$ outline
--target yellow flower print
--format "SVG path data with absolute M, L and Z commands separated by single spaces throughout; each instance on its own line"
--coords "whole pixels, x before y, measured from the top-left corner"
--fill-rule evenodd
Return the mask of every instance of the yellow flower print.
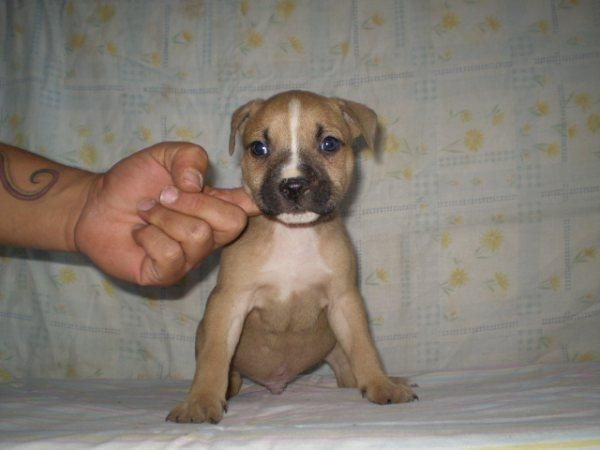
M 547 102 L 546 102 L 542 100 L 536 102 L 535 106 L 531 110 L 535 115 L 540 116 L 545 116 L 549 114 L 550 112 L 550 108 Z
M 249 12 L 250 6 L 249 0 L 242 0 L 241 4 L 240 5 L 240 11 L 243 16 L 247 16 L 248 12 Z
M 92 144 L 84 144 L 81 148 L 79 153 L 80 159 L 83 162 L 88 166 L 94 166 L 97 161 L 97 151 L 96 147 Z
M 459 25 L 459 20 L 457 16 L 453 13 L 448 13 L 443 16 L 441 23 L 442 27 L 442 28 L 446 30 L 450 30 L 455 28 Z
M 107 132 L 104 134 L 103 141 L 106 144 L 110 144 L 114 143 L 115 139 L 115 137 L 114 133 L 110 132 Z
M 74 5 L 72 1 L 69 1 L 66 6 L 65 8 L 65 12 L 68 16 L 72 16 L 74 12 Z
M 68 47 L 73 50 L 81 49 L 84 45 L 86 41 L 86 35 L 81 33 L 75 33 L 71 34 L 68 40 Z
M 399 151 L 401 147 L 401 143 L 399 139 L 395 134 L 391 133 L 386 137 L 384 144 L 384 151 L 388 153 L 395 153 Z
M 138 136 L 142 141 L 147 142 L 148 142 L 152 141 L 152 133 L 150 129 L 146 127 L 140 127 L 138 131 Z
M 191 32 L 187 31 L 183 31 L 182 33 L 182 37 L 185 42 L 190 43 L 193 39 L 193 35 Z
M 497 17 L 493 16 L 488 16 L 484 19 L 486 24 L 491 30 L 495 32 L 499 30 L 502 26 L 501 22 Z
M 596 249 L 594 248 L 587 248 L 583 250 L 583 253 L 586 258 L 589 258 L 594 259 L 596 256 Z
M 586 263 L 596 259 L 597 255 L 597 253 L 596 249 L 592 247 L 588 247 L 583 249 L 579 251 L 575 258 L 575 262 L 578 263 Z
M 103 279 L 101 282 L 102 287 L 106 294 L 111 298 L 116 298 L 116 290 L 114 284 L 107 279 Z
M 294 1 L 290 0 L 283 0 L 279 1 L 276 7 L 277 12 L 282 18 L 286 19 L 290 17 L 294 12 L 296 8 L 296 5 Z
M 494 278 L 497 285 L 502 291 L 506 292 L 509 288 L 510 284 L 508 277 L 505 273 L 499 272 L 498 272 L 494 274 Z
M 476 129 L 471 129 L 466 132 L 464 138 L 464 144 L 468 150 L 472 152 L 476 152 L 480 150 L 483 145 L 484 137 L 483 133 Z
M 377 27 L 381 27 L 385 22 L 385 18 L 379 14 L 375 14 L 366 19 L 362 24 L 362 28 L 367 30 L 371 30 Z
M 66 267 L 62 269 L 61 269 L 58 276 L 58 280 L 61 284 L 66 285 L 70 285 L 74 283 L 77 279 L 77 274 L 72 268 Z
M 332 48 L 331 51 L 334 55 L 338 55 L 347 56 L 350 51 L 350 41 L 345 41 L 341 42 Z
M 296 36 L 291 36 L 287 38 L 290 45 L 295 52 L 300 54 L 304 53 L 304 46 L 301 40 L 301 39 Z
M 441 238 L 441 245 L 443 249 L 447 249 L 451 244 L 452 242 L 452 238 L 449 232 L 447 231 L 446 231 L 442 233 Z
M 492 252 L 496 252 L 500 247 L 504 241 L 504 237 L 502 233 L 496 229 L 492 229 L 485 233 L 482 237 L 480 242 L 483 247 L 488 250 Z
M 456 268 L 451 274 L 448 283 L 451 287 L 456 288 L 461 287 L 467 284 L 469 280 L 468 274 L 465 270 L 460 268 Z
M 9 124 L 12 129 L 15 130 L 20 127 L 20 126 L 23 122 L 23 117 L 19 114 L 14 114 L 9 117 Z
M 504 116 L 505 118 L 504 112 L 498 111 L 499 112 L 495 112 L 492 116 L 492 125 L 496 126 L 501 125 L 504 121 Z
M 109 41 L 106 45 L 106 49 L 109 55 L 113 56 L 117 56 L 119 52 L 118 49 L 117 45 L 112 41 Z
M 554 275 L 550 277 L 550 286 L 552 290 L 556 291 L 560 288 L 561 282 L 560 278 L 558 275 Z
M 552 290 L 556 292 L 560 289 L 561 285 L 561 281 L 560 277 L 556 274 L 553 274 L 541 284 L 540 288 L 546 290 Z
M 76 367 L 72 364 L 71 363 L 67 366 L 66 373 L 66 377 L 71 379 L 78 378 L 78 373 Z
M 405 167 L 402 171 L 402 175 L 405 180 L 407 181 L 411 181 L 412 180 L 414 176 L 414 172 L 412 168 L 410 167 Z
M 150 61 L 153 66 L 158 67 L 162 64 L 162 58 L 160 53 L 158 52 L 152 52 L 150 55 Z
M 86 126 L 80 126 L 77 131 L 78 131 L 78 133 L 79 137 L 86 138 L 90 136 L 91 136 L 91 130 Z
M 497 224 L 501 224 L 506 222 L 506 219 L 504 214 L 500 213 L 498 214 L 496 214 L 492 215 L 491 219 L 493 223 Z
M 376 272 L 376 277 L 381 281 L 384 283 L 390 282 L 389 281 L 389 276 L 388 272 L 384 269 L 377 269 Z
M 114 17 L 115 13 L 115 9 L 113 5 L 101 5 L 96 9 L 96 13 L 100 22 L 105 23 L 109 22 Z
M 550 28 L 548 23 L 546 20 L 543 20 L 539 21 L 535 24 L 536 30 L 537 31 L 543 34 L 547 34 Z
M 574 101 L 577 106 L 584 112 L 588 112 L 587 111 L 591 106 L 592 102 L 591 100 L 591 96 L 587 93 L 579 93 L 574 96 Z
M 381 26 L 385 23 L 385 19 L 380 14 L 376 14 L 371 17 L 371 21 L 377 26 Z
M 388 271 L 382 268 L 378 268 L 374 272 L 367 276 L 365 283 L 368 285 L 379 285 L 389 283 L 390 277 Z
M 246 43 L 249 48 L 254 49 L 260 48 L 263 45 L 264 41 L 263 35 L 258 32 L 254 30 L 253 30 L 248 33 L 248 34 L 246 38 Z
M 576 361 L 581 362 L 587 362 L 594 361 L 598 360 L 598 356 L 595 353 L 591 352 L 585 352 L 585 353 L 577 355 L 575 358 Z
M 8 382 L 12 380 L 12 374 L 7 370 L 3 368 L 0 368 L 0 382 Z
M 175 129 L 175 133 L 177 137 L 183 140 L 190 140 L 194 138 L 194 134 L 190 128 L 185 126 L 183 127 L 178 127 Z
M 463 224 L 463 218 L 461 215 L 457 215 L 450 218 L 450 224 L 452 225 L 456 225 L 458 226 Z
M 548 144 L 544 150 L 544 154 L 545 152 L 549 157 L 554 158 L 559 155 L 560 155 L 560 148 L 558 144 Z
M 464 110 L 459 113 L 462 121 L 463 123 L 470 122 L 472 119 L 472 114 L 471 112 L 467 110 Z
M 523 136 L 528 136 L 530 133 L 532 129 L 532 127 L 531 123 L 527 122 L 521 127 L 520 132 Z
M 588 129 L 593 133 L 599 133 L 600 131 L 600 115 L 598 114 L 591 114 L 588 118 L 587 123 Z
M 573 125 L 569 126 L 567 131 L 568 135 L 569 138 L 572 139 L 576 137 L 577 135 L 578 130 L 576 125 Z

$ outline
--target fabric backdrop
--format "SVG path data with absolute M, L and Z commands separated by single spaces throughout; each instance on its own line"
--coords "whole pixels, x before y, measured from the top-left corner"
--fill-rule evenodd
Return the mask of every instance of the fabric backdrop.
M 600 359 L 600 2 L 588 0 L 430 0 L 124 1 L 6 1 L 0 2 L 0 139 L 64 163 L 101 172 L 132 152 L 162 140 L 189 140 L 203 145 L 211 156 L 213 185 L 230 187 L 240 184 L 238 160 L 227 152 L 229 117 L 236 107 L 252 99 L 295 87 L 364 102 L 378 112 L 381 128 L 378 151 L 359 155 L 358 186 L 345 216 L 360 259 L 360 285 L 369 309 L 372 331 L 388 370 L 394 373 Z M 0 248 L 0 379 L 27 376 L 62 377 L 191 378 L 195 329 L 216 276 L 217 255 L 172 288 L 138 288 L 106 277 L 80 255 Z

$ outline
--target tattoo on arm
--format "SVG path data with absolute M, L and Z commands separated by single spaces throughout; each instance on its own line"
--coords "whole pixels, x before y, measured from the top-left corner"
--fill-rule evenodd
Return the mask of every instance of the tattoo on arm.
M 30 176 L 30 182 L 36 185 L 40 183 L 40 176 L 46 174 L 50 176 L 49 182 L 43 187 L 36 191 L 27 191 L 22 189 L 17 186 L 12 179 L 9 171 L 8 158 L 4 153 L 0 152 L 0 181 L 5 190 L 12 196 L 20 200 L 30 201 L 39 199 L 45 195 L 54 185 L 58 180 L 59 176 L 59 172 L 54 169 L 45 168 L 34 171 Z

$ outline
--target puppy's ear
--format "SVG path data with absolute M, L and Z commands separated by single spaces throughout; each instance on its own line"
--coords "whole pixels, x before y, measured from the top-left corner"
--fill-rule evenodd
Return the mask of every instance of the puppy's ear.
M 229 152 L 231 156 L 235 150 L 236 138 L 237 134 L 241 132 L 244 125 L 247 120 L 262 104 L 265 101 L 261 99 L 255 99 L 241 106 L 232 114 L 229 144 Z
M 355 140 L 362 137 L 365 145 L 374 151 L 374 146 L 377 129 L 377 116 L 375 112 L 365 105 L 352 101 L 336 98 L 336 100 L 343 114 L 346 121 L 350 127 L 352 135 Z

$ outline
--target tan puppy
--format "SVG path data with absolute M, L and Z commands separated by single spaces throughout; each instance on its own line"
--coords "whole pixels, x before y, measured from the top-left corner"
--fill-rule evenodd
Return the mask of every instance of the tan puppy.
M 186 399 L 171 411 L 166 420 L 178 422 L 219 422 L 226 407 L 226 399 L 237 394 L 242 384 L 241 375 L 249 378 L 278 394 L 300 374 L 325 361 L 331 365 L 340 387 L 358 387 L 370 401 L 381 404 L 412 401 L 417 397 L 403 379 L 391 379 L 384 373 L 369 332 L 363 301 L 357 287 L 355 258 L 350 240 L 337 213 L 337 207 L 350 186 L 354 165 L 353 148 L 361 144 L 372 147 L 376 128 L 376 114 L 364 105 L 335 98 L 326 98 L 309 92 L 291 91 L 276 95 L 267 100 L 254 100 L 234 111 L 231 127 L 230 152 L 234 151 L 237 132 L 242 133 L 244 150 L 242 168 L 244 186 L 265 215 L 250 219 L 248 227 L 241 237 L 223 251 L 218 281 L 208 300 L 204 317 L 198 328 L 196 343 L 197 365 L 192 385 Z

